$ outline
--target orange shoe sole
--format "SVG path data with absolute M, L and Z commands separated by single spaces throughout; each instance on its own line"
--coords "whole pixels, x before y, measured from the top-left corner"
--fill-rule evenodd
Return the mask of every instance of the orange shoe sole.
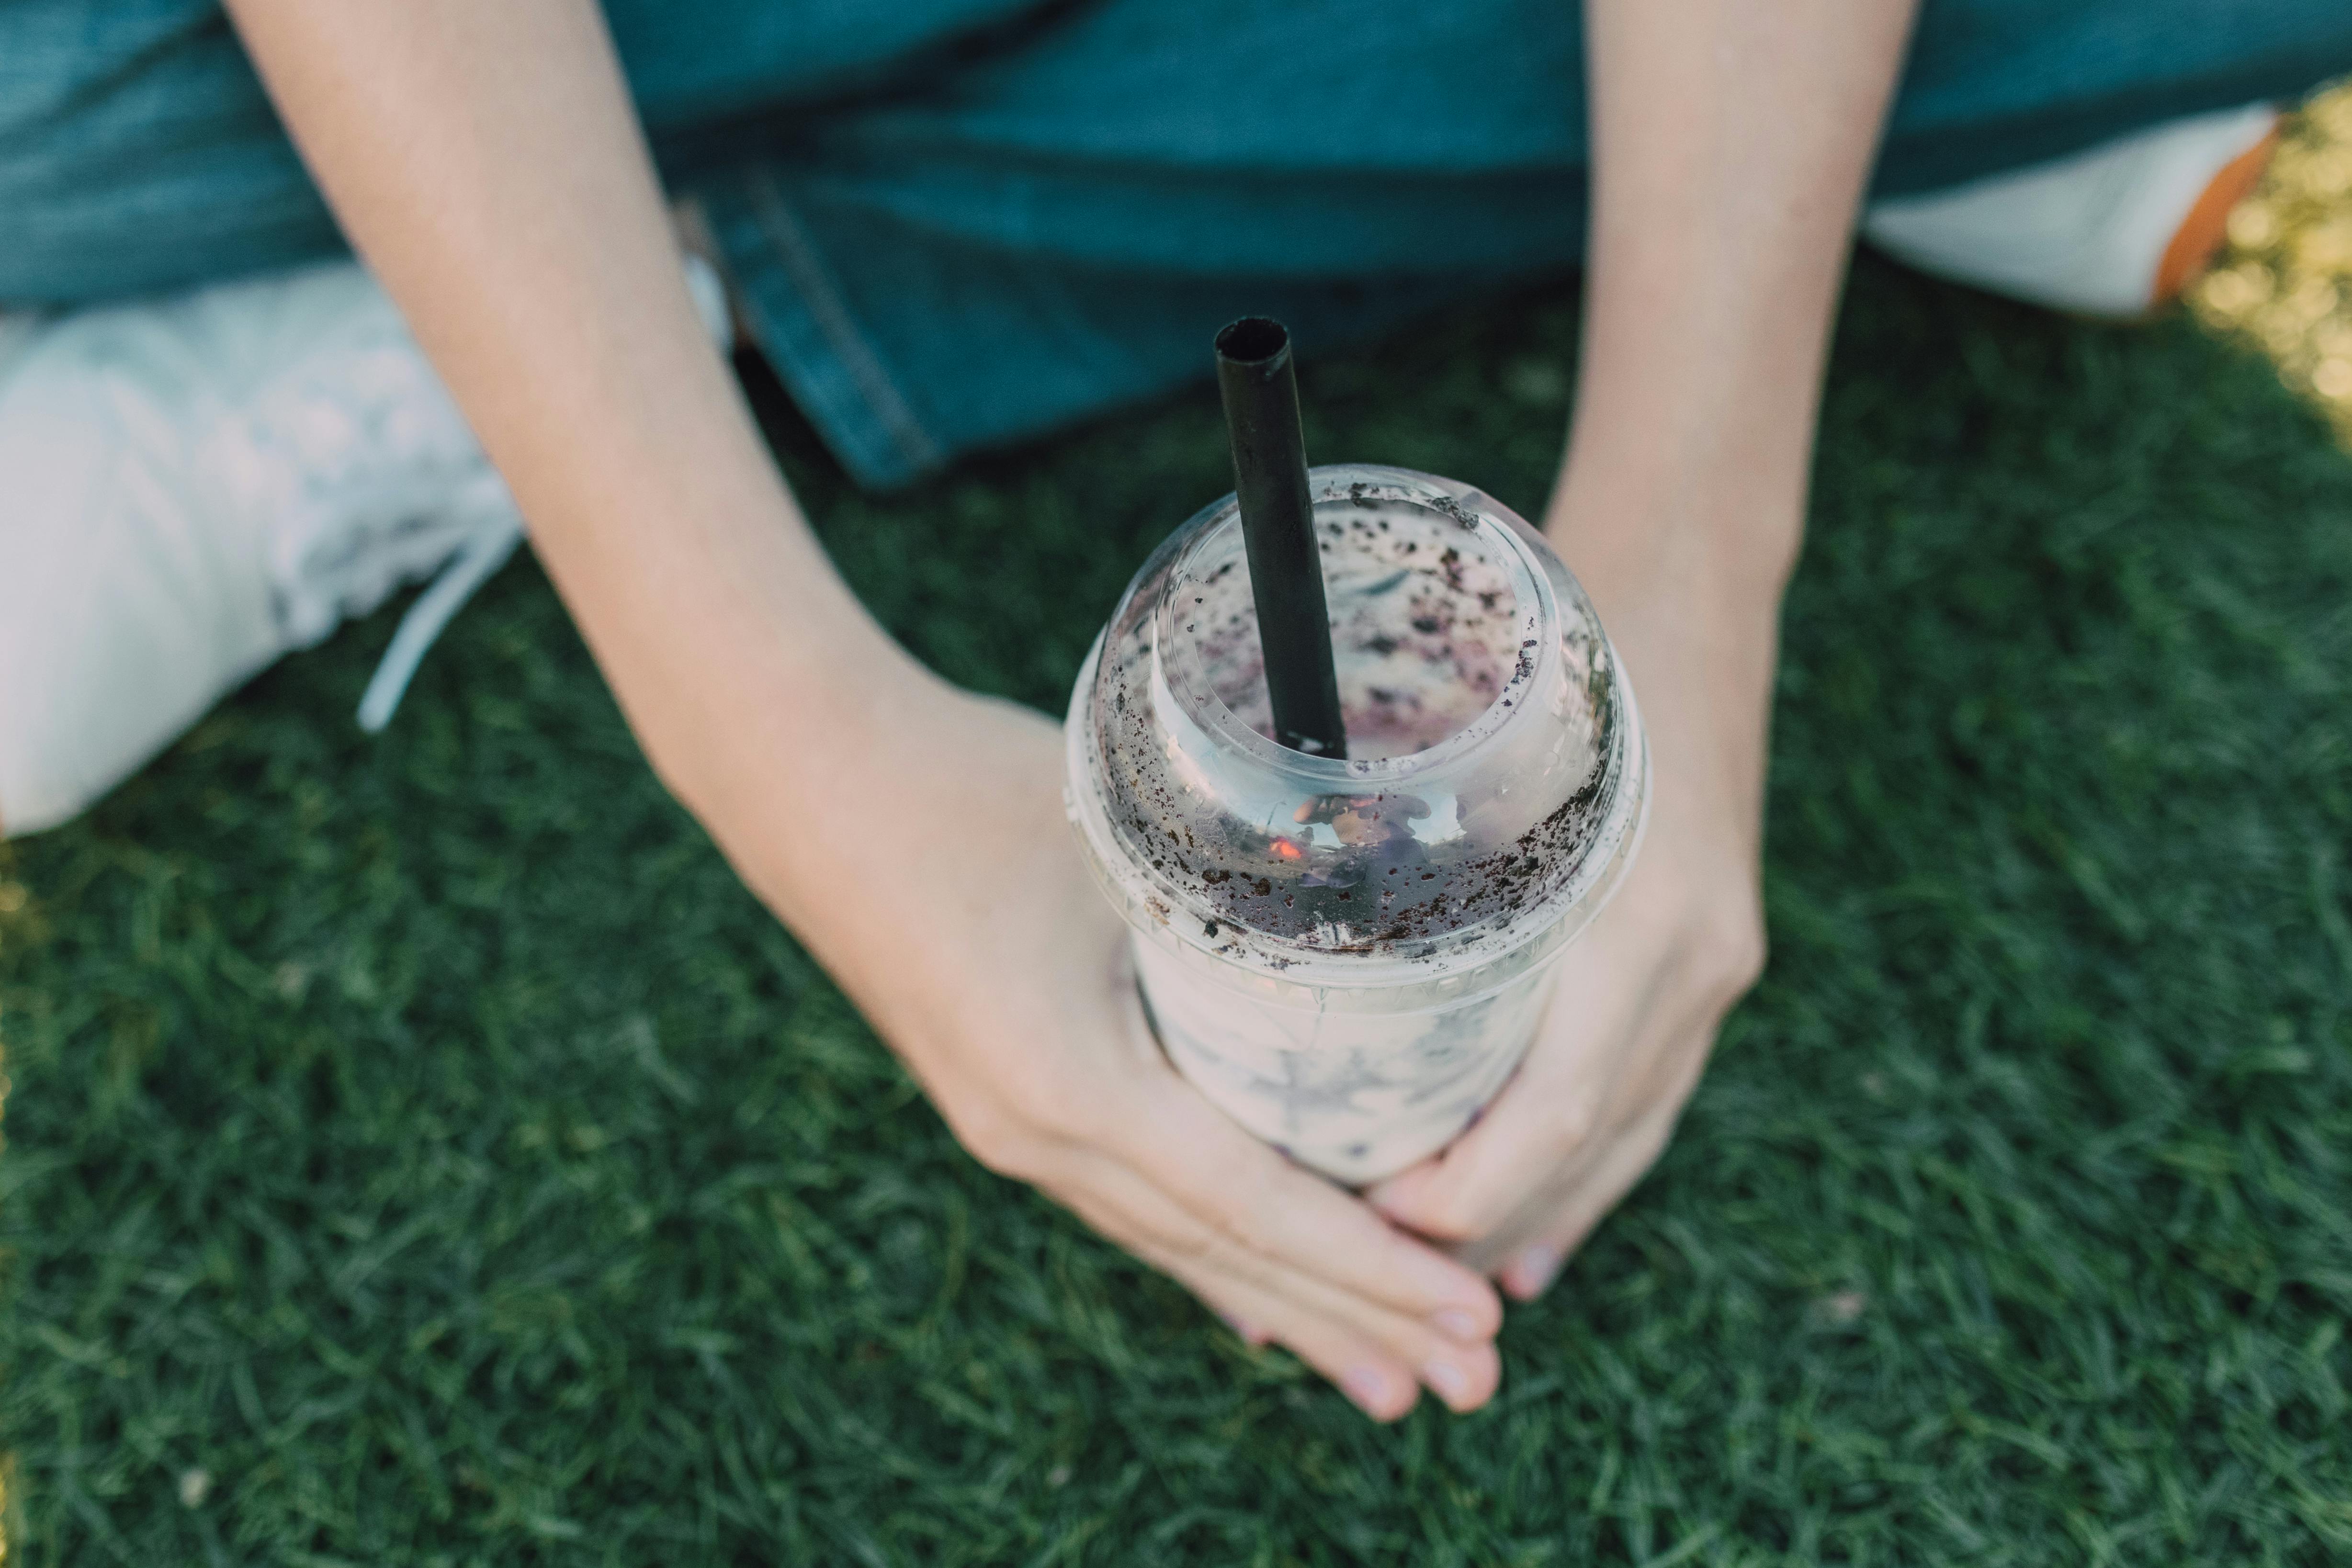
M 2230 213 L 2255 186 L 2266 170 L 2281 137 L 2276 126 L 2259 142 L 2224 166 L 2208 184 L 2179 225 L 2161 258 L 2155 279 L 2152 305 L 2160 306 L 2177 298 L 2204 270 L 2224 243 Z

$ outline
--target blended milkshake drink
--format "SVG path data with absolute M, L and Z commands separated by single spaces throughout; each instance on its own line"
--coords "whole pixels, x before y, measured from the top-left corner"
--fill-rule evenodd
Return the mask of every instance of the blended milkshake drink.
M 1439 1150 L 1464 1130 L 1519 1062 L 1549 1003 L 1559 955 L 1612 893 L 1634 852 L 1647 800 L 1646 751 L 1631 690 L 1587 598 L 1538 533 L 1507 508 L 1467 486 L 1396 468 L 1318 467 L 1308 476 L 1348 744 L 1344 759 L 1275 744 L 1243 535 L 1234 497 L 1204 509 L 1164 542 L 1130 585 L 1077 679 L 1067 727 L 1069 810 L 1100 883 L 1132 926 L 1134 964 L 1151 1025 L 1177 1069 L 1242 1125 L 1307 1166 L 1351 1185 L 1377 1180 Z

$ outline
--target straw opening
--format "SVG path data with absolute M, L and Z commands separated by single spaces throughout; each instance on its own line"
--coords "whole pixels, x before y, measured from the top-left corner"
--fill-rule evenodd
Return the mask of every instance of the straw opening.
M 1280 322 L 1265 318 L 1243 318 L 1223 328 L 1214 340 L 1215 352 L 1226 359 L 1242 364 L 1258 364 L 1276 358 L 1289 345 L 1287 330 Z

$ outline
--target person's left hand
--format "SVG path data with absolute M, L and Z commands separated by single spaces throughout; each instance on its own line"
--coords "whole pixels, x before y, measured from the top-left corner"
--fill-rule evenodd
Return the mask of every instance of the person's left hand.
M 1619 894 L 1565 954 L 1548 1016 L 1519 1071 L 1470 1131 L 1442 1153 L 1370 1188 L 1369 1200 L 1402 1227 L 1444 1242 L 1523 1301 L 1542 1292 L 1566 1259 L 1657 1159 L 1704 1067 L 1723 1016 L 1760 974 L 1765 954 L 1758 870 L 1762 737 L 1749 682 L 1717 669 L 1687 633 L 1692 606 L 1663 603 L 1611 629 L 1635 680 L 1650 745 L 1654 797 L 1645 839 Z

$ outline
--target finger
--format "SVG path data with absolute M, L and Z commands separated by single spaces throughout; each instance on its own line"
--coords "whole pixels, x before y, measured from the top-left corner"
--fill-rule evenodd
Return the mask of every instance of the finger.
M 1235 1273 L 1225 1257 L 1163 1248 L 1156 1232 L 1118 1235 L 1126 1206 L 1113 1202 L 1113 1215 L 1103 1214 L 1104 1193 L 1096 1190 L 1072 1206 L 1091 1224 L 1126 1246 L 1144 1261 L 1178 1281 L 1253 1345 L 1276 1343 L 1294 1352 L 1373 1419 L 1385 1422 L 1400 1418 L 1417 1401 L 1419 1385 L 1409 1360 L 1394 1354 L 1372 1337 L 1308 1309 L 1282 1291 Z M 1134 1193 L 1117 1195 L 1133 1202 Z
M 1339 1324 L 1371 1340 L 1412 1369 L 1412 1375 L 1456 1413 L 1466 1413 L 1484 1405 L 1495 1394 L 1501 1378 L 1501 1359 L 1489 1339 L 1466 1343 L 1451 1338 L 1422 1321 L 1366 1305 L 1359 1298 L 1344 1296 L 1311 1278 L 1301 1278 L 1290 1298 L 1306 1306 L 1311 1322 Z
M 1658 1159 L 1670 1137 L 1678 1110 L 1678 1103 L 1662 1103 L 1625 1131 L 1580 1173 L 1571 1186 L 1560 1197 L 1559 1207 L 1531 1239 L 1515 1248 L 1498 1270 L 1499 1283 L 1516 1301 L 1532 1301 L 1549 1289 L 1567 1260 L 1583 1242 L 1601 1220 L 1617 1207 Z
M 1399 1231 L 1356 1197 L 1297 1165 L 1245 1131 L 1177 1073 L 1154 1042 L 1136 1061 L 1135 1104 L 1113 1124 L 1135 1131 L 1118 1151 L 1138 1173 L 1242 1248 L 1398 1312 L 1425 1319 L 1442 1333 L 1464 1343 L 1490 1338 L 1501 1326 L 1501 1303 L 1481 1270 L 1465 1267 L 1425 1242 Z M 1154 1041 L 1138 988 L 1128 986 L 1117 1004 L 1127 1013 L 1129 1039 Z
M 1378 1346 L 1391 1364 L 1429 1387 L 1457 1412 L 1475 1409 L 1491 1397 L 1501 1379 L 1500 1359 L 1485 1335 L 1461 1340 L 1424 1319 L 1394 1312 L 1276 1260 L 1246 1250 L 1131 1173 L 1108 1169 L 1097 1175 L 1076 1206 L 1084 1218 L 1151 1263 L 1182 1281 L 1216 1306 L 1241 1291 L 1265 1304 L 1240 1316 L 1237 1332 L 1261 1333 L 1288 1343 L 1318 1326 L 1343 1328 L 1359 1343 Z
M 1621 1078 L 1610 1131 L 1586 1143 L 1504 1221 L 1475 1242 L 1454 1249 L 1458 1260 L 1493 1274 L 1513 1298 L 1525 1301 L 1541 1292 L 1567 1259 L 1663 1152 L 1706 1066 L 1717 1024 L 1710 1013 L 1702 1026 L 1684 1035 L 1674 1048 L 1642 1052 L 1643 1070 Z M 1639 1155 L 1629 1176 L 1622 1173 L 1631 1149 Z
M 1453 1243 L 1457 1260 L 1490 1270 L 1550 1207 L 1544 1195 L 1614 1144 L 1620 1124 L 1660 1103 L 1677 1109 L 1694 1087 L 1727 1000 L 1706 992 L 1679 995 L 1671 966 L 1650 966 L 1643 984 L 1633 988 L 1601 983 L 1614 957 L 1611 945 L 1595 941 L 1569 951 L 1553 1007 L 1528 1059 L 1476 1124 L 1440 1155 L 1374 1187 L 1365 1196 L 1379 1211 L 1409 1228 Z M 1590 1010 L 1568 1011 L 1573 997 Z
M 1402 1417 L 1417 1403 L 1421 1387 L 1412 1372 L 1370 1341 L 1339 1324 L 1295 1315 L 1278 1301 L 1239 1281 L 1226 1281 L 1214 1284 L 1185 1282 L 1219 1312 L 1251 1321 L 1253 1313 L 1287 1319 L 1284 1327 L 1271 1333 L 1274 1341 L 1298 1356 L 1372 1419 L 1387 1424 Z
M 1274 1341 L 1318 1372 L 1357 1408 L 1376 1422 L 1392 1422 L 1421 1403 L 1421 1385 L 1412 1373 L 1362 1337 L 1336 1323 L 1320 1323 L 1313 1319 L 1300 1319 L 1276 1335 Z
M 1365 1198 L 1378 1211 L 1408 1229 L 1448 1242 L 1471 1242 L 1494 1234 L 1603 1129 L 1600 1124 L 1628 1041 L 1640 1034 L 1639 1022 L 1652 1001 L 1650 990 L 1572 988 L 1573 973 L 1563 973 L 1560 991 L 1528 1057 L 1476 1124 L 1440 1154 L 1370 1188 Z M 1602 998 L 1596 1013 L 1570 1013 L 1568 998 L 1592 996 Z
M 1500 1325 L 1501 1303 L 1483 1276 L 1390 1224 L 1360 1199 L 1295 1165 L 1243 1130 L 1169 1070 L 1161 1069 L 1160 1084 L 1133 1124 L 1143 1130 L 1118 1154 L 1137 1175 L 1244 1252 L 1311 1277 L 1338 1292 L 1427 1324 L 1449 1337 L 1467 1343 L 1490 1337 Z

